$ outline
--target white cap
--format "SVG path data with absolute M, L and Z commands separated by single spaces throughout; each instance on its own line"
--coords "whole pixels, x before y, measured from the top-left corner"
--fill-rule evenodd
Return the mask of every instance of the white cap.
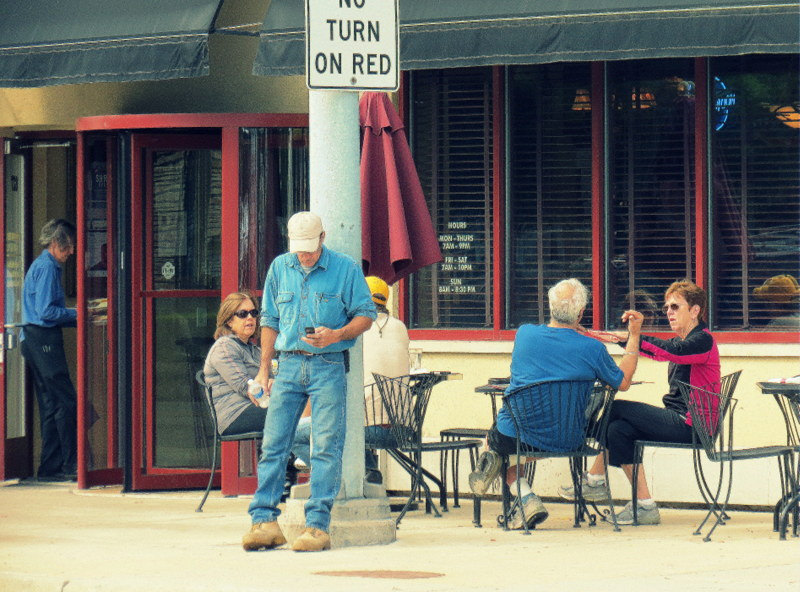
M 319 240 L 323 232 L 323 228 L 321 220 L 316 214 L 308 211 L 302 211 L 294 214 L 289 220 L 287 225 L 289 241 L 289 252 L 315 252 L 319 246 Z

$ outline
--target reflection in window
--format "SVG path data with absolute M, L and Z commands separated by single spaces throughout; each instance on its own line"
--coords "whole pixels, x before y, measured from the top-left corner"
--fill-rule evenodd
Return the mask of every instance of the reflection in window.
M 153 151 L 152 245 L 153 263 L 153 289 L 216 289 L 220 287 L 221 177 L 221 151 L 208 149 Z
M 621 312 L 639 300 L 651 299 L 660 302 L 668 285 L 678 279 L 694 277 L 694 115 L 695 103 L 692 60 L 661 60 L 642 62 L 623 62 L 612 64 L 610 71 L 609 148 L 609 239 L 607 327 L 618 326 Z M 667 328 L 663 317 L 656 325 Z
M 714 286 L 713 328 L 723 330 L 752 329 L 778 331 L 797 331 L 800 327 L 800 306 L 797 280 L 800 276 L 800 99 L 797 56 L 750 56 L 712 60 L 711 73 L 718 80 L 712 100 L 713 104 L 724 104 L 728 112 L 724 125 L 711 132 L 712 162 L 712 215 L 713 219 L 712 270 Z
M 524 323 L 546 323 L 549 319 L 547 289 L 562 279 L 575 276 L 590 288 L 592 283 L 591 140 L 590 70 L 588 64 L 554 64 L 545 66 L 512 68 L 509 74 L 509 149 L 507 221 L 506 306 L 507 328 L 515 328 Z M 583 321 L 591 321 L 591 304 Z
M 261 290 L 270 263 L 278 255 L 287 250 L 286 223 L 293 213 L 308 209 L 309 205 L 308 174 L 308 131 L 304 128 L 241 128 L 240 135 L 239 271 L 242 288 Z
M 430 328 L 492 328 L 492 181 L 491 70 L 482 68 L 413 72 L 411 117 L 414 123 L 411 135 L 411 146 L 423 190 L 428 202 L 444 260 L 415 273 L 412 282 L 411 326 Z

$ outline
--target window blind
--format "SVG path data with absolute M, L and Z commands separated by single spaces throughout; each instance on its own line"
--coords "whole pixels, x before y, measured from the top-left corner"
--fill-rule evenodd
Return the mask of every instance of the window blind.
M 800 327 L 800 305 L 795 281 L 800 275 L 800 97 L 797 56 L 748 56 L 740 58 L 714 59 L 711 66 L 715 86 L 712 101 L 712 205 L 713 231 L 712 256 L 713 290 L 712 327 L 721 330 L 753 329 L 775 331 L 797 331 Z
M 549 319 L 547 289 L 563 278 L 577 277 L 590 289 L 592 280 L 591 143 L 591 106 L 589 91 L 591 79 L 589 64 L 553 64 L 544 66 L 514 67 L 509 72 L 508 198 L 506 215 L 508 231 L 506 247 L 506 327 L 515 328 L 524 323 L 546 323 Z M 591 320 L 591 302 L 583 321 Z
M 607 277 L 608 301 L 605 320 L 608 327 L 619 327 L 621 311 L 632 306 L 645 313 L 645 329 L 668 329 L 668 323 L 658 313 L 665 289 L 675 280 L 694 277 L 694 211 L 695 206 L 694 171 L 694 116 L 695 100 L 692 62 L 688 60 L 662 60 L 658 61 L 613 63 L 610 67 L 609 144 L 608 248 Z
M 293 213 L 307 209 L 309 204 L 308 175 L 308 131 L 304 128 L 241 128 L 240 133 L 239 273 L 242 288 L 261 290 L 268 268 L 274 258 L 287 250 L 286 222 Z
M 489 328 L 493 327 L 492 306 L 492 78 L 490 68 L 413 72 L 411 78 L 411 147 L 423 190 L 428 202 L 444 260 L 415 273 L 411 281 L 410 327 L 419 328 Z

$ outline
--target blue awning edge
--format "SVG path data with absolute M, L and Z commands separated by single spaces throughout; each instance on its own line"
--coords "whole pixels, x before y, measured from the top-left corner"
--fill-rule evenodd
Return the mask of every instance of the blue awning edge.
M 533 3 L 516 0 L 463 0 L 457 3 L 422 0 L 400 0 L 400 68 L 408 70 L 477 66 L 678 57 L 703 57 L 768 53 L 797 53 L 800 49 L 800 2 L 788 0 L 760 3 L 739 0 L 723 0 L 712 5 L 695 0 L 666 0 L 655 5 L 629 0 L 566 0 L 556 3 Z M 253 73 L 264 76 L 304 74 L 305 39 L 303 3 L 296 0 L 272 0 L 263 24 Z
M 22 2 L 0 3 L 0 87 L 35 87 L 78 83 L 159 80 L 203 76 L 209 73 L 208 41 L 209 31 L 223 0 L 173 0 L 168 5 L 158 0 L 74 0 L 55 2 L 51 0 L 26 0 Z

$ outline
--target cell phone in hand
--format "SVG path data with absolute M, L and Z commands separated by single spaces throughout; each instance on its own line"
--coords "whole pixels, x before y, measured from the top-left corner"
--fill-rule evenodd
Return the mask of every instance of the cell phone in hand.
M 306 335 L 310 335 L 315 333 L 316 331 L 314 327 L 306 327 L 305 330 Z

